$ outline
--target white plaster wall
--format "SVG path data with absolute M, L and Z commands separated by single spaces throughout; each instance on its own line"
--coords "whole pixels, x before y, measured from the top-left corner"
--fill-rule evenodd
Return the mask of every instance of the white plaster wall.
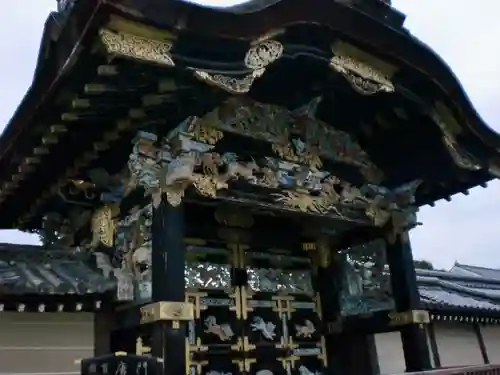
M 18 313 L 2 312 L 0 316 L 0 373 L 70 373 L 79 371 L 79 366 L 74 364 L 74 360 L 93 356 L 94 333 L 93 324 L 93 314 L 81 313 Z
M 483 364 L 483 359 L 480 351 L 479 344 L 471 323 L 447 322 L 435 322 L 435 334 L 442 367 L 455 366 L 461 366 Z
M 375 335 L 375 340 L 376 344 L 380 370 L 380 374 L 388 374 L 401 373 L 405 372 L 405 364 L 404 355 L 402 347 L 401 337 L 399 332 L 391 332 L 389 333 L 380 333 Z

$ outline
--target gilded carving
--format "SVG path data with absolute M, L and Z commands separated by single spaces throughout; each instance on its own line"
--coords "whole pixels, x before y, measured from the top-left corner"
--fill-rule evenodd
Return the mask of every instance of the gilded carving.
M 173 67 L 175 64 L 170 55 L 170 51 L 173 45 L 169 40 L 155 40 L 123 32 L 115 32 L 108 29 L 100 29 L 99 34 L 102 42 L 105 48 L 107 53 L 120 56 L 136 59 Z
M 460 134 L 462 130 L 450 109 L 440 102 L 436 102 L 434 110 L 431 115 L 432 119 L 439 127 L 442 133 L 442 137 L 443 143 L 447 149 L 456 165 L 463 169 L 474 170 L 478 170 L 482 167 L 475 161 L 473 157 L 463 150 L 458 146 L 456 137 Z
M 335 185 L 338 185 L 340 182 L 337 178 L 332 176 L 326 179 L 321 184 L 321 188 L 316 195 L 312 195 L 310 191 L 304 189 L 288 190 L 281 193 L 277 193 L 273 194 L 276 202 L 283 204 L 286 208 L 323 215 L 332 213 L 339 217 L 343 217 L 342 213 L 338 210 L 337 204 L 341 203 L 341 196 L 335 189 Z
M 244 60 L 245 66 L 253 70 L 256 70 L 264 68 L 281 57 L 283 53 L 284 47 L 280 42 L 273 40 L 264 40 L 251 47 L 248 51 L 246 55 Z
M 197 141 L 199 141 L 210 145 L 214 145 L 223 138 L 223 132 L 211 126 L 208 122 L 194 121 L 191 129 L 189 129 L 193 134 L 193 138 Z
M 384 74 L 368 64 L 349 55 L 334 51 L 335 55 L 330 59 L 330 67 L 345 77 L 356 91 L 364 95 L 371 95 L 380 92 L 394 92 L 395 88 L 391 80 Z
M 224 74 L 213 74 L 203 71 L 196 70 L 194 73 L 195 77 L 207 83 L 220 88 L 234 94 L 243 94 L 249 92 L 255 80 L 263 75 L 266 69 L 260 69 L 240 77 L 223 75 Z
M 321 197 L 312 196 L 307 190 L 298 190 L 296 191 L 286 191 L 282 193 L 276 193 L 274 194 L 276 202 L 284 204 L 282 205 L 288 209 L 297 210 L 303 212 L 307 212 L 319 214 L 324 215 L 328 213 L 332 207 L 330 203 L 326 200 Z
M 294 140 L 296 154 L 301 155 L 303 160 L 309 160 L 303 164 L 309 164 L 313 170 L 321 167 L 321 163 L 320 156 L 329 159 L 359 167 L 361 172 L 370 183 L 377 183 L 381 181 L 383 177 L 382 173 L 370 160 L 368 155 L 353 138 L 352 136 L 345 132 L 337 129 L 318 119 L 315 116 L 318 106 L 321 101 L 321 97 L 317 97 L 305 105 L 291 112 L 292 124 L 292 132 L 301 136 L 303 140 Z
M 390 237 L 394 238 L 398 235 L 403 234 L 418 225 L 417 217 L 418 207 L 415 206 L 415 195 L 417 190 L 421 184 L 423 180 L 414 180 L 395 189 L 391 190 L 380 186 L 368 185 L 365 189 L 369 195 L 374 198 L 367 200 L 368 205 L 365 210 L 366 215 L 373 220 L 374 226 L 383 227 L 390 223 L 391 232 Z
M 323 268 L 326 268 L 330 266 L 332 256 L 330 247 L 328 242 L 326 238 L 322 238 L 315 244 L 316 246 L 316 254 L 315 254 L 317 262 L 318 265 Z
M 115 229 L 115 217 L 117 209 L 117 205 L 104 205 L 96 210 L 92 216 L 91 223 L 92 230 L 93 236 L 92 243 L 91 247 L 96 247 L 101 243 L 106 246 L 110 247 L 113 246 L 114 241 Z
M 227 183 L 219 178 L 219 177 L 214 175 L 210 176 L 200 175 L 195 175 L 195 179 L 193 183 L 194 186 L 199 193 L 200 194 L 206 197 L 212 197 L 210 198 L 216 197 L 218 191 L 223 189 L 227 189 L 228 187 Z
M 283 52 L 283 45 L 277 41 L 271 40 L 264 40 L 253 46 L 249 50 L 246 54 L 244 60 L 245 66 L 252 71 L 247 74 L 238 76 L 228 75 L 218 73 L 214 74 L 198 70 L 194 70 L 195 77 L 212 85 L 223 89 L 234 94 L 240 94 L 249 92 L 255 80 L 264 74 L 267 66 L 282 56 Z
M 362 174 L 372 183 L 379 183 L 383 176 L 381 172 L 370 160 L 367 154 L 351 136 L 315 118 L 315 114 L 320 98 L 315 99 L 304 106 L 293 111 L 274 105 L 259 103 L 244 97 L 233 97 L 211 112 L 196 121 L 199 126 L 214 128 L 226 132 L 234 133 L 271 143 L 273 150 L 281 159 L 309 166 L 313 171 L 321 168 L 323 163 L 321 157 L 352 165 L 359 168 Z

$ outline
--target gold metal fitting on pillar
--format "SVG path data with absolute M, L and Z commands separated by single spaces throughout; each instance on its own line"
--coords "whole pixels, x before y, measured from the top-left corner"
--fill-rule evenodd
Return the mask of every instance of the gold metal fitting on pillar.
M 389 320 L 389 326 L 395 327 L 407 325 L 412 324 L 416 324 L 421 325 L 430 323 L 430 319 L 429 312 L 425 310 L 411 310 L 403 312 L 391 312 L 388 314 Z
M 152 303 L 141 307 L 141 318 L 140 323 L 143 324 L 151 323 L 157 321 L 172 321 L 172 327 L 176 329 L 180 328 L 180 321 L 187 321 L 194 320 L 194 307 L 192 303 L 185 302 L 163 301 Z
M 151 353 L 151 347 L 147 346 L 144 345 L 143 340 L 141 337 L 138 337 L 136 341 L 136 355 L 142 355 L 146 354 Z

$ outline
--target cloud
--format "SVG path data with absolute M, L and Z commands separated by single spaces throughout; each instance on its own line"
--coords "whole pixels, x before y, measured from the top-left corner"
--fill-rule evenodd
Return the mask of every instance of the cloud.
M 500 3 L 493 1 L 483 1 L 480 7 L 466 0 L 418 0 L 393 0 L 393 5 L 407 15 L 406 25 L 410 32 L 429 45 L 449 64 L 465 88 L 468 95 L 475 107 L 486 122 L 495 130 L 500 131 L 500 88 L 496 76 L 500 62 L 500 50 L 495 47 L 500 36 L 500 25 L 497 16 L 500 11 Z M 454 196 L 451 202 L 437 202 L 436 207 L 423 207 L 419 219 L 425 225 L 414 230 L 411 235 L 414 257 L 431 260 L 437 267 L 449 267 L 455 261 L 493 267 L 500 267 L 500 260 L 497 249 L 499 241 L 498 231 L 500 212 L 500 182 L 492 181 L 487 189 L 474 188 L 469 196 Z
M 496 130 L 500 130 L 499 117 L 500 89 L 496 78 L 497 68 L 500 64 L 500 49 L 496 48 L 500 37 L 500 23 L 497 18 L 500 11 L 500 2 L 483 1 L 480 6 L 467 0 L 393 0 L 393 5 L 407 14 L 406 27 L 417 37 L 433 47 L 450 65 L 463 84 L 476 108 L 484 119 Z M 423 207 L 419 219 L 425 224 L 412 232 L 412 241 L 415 257 L 429 260 L 439 267 L 450 267 L 454 261 L 496 267 L 500 267 L 500 258 L 497 254 L 500 205 L 500 182 L 494 181 L 488 189 L 477 188 L 472 190 L 469 196 L 455 196 L 451 202 L 438 202 L 434 208 Z M 44 22 L 48 13 L 56 4 L 55 0 L 31 0 L 28 6 L 26 1 L 11 2 L 4 12 L 0 12 L 0 27 L 9 39 L 4 38 L 2 45 L 2 58 L 0 62 L 0 81 L 2 85 L 0 92 L 0 124 L 6 124 L 12 115 L 31 82 Z M 1 231 L 0 242 L 27 243 L 36 243 L 37 237 L 13 231 Z M 236 1 L 205 0 L 213 5 L 230 4 Z

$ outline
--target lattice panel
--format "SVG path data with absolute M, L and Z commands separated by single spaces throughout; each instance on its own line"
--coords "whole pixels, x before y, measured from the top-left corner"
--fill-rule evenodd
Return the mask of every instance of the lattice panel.
M 214 258 L 209 259 L 195 259 L 187 266 L 186 276 L 189 272 L 189 290 L 186 297 L 195 307 L 195 321 L 189 324 L 188 333 L 190 368 L 190 375 L 234 375 L 242 372 L 259 375 L 297 374 L 301 375 L 320 374 L 324 368 L 323 341 L 320 331 L 321 323 L 320 313 L 311 280 L 311 264 L 306 256 L 294 256 L 282 252 L 275 257 L 264 252 L 248 252 L 244 254 L 241 249 L 236 249 L 225 258 L 219 255 L 216 263 Z M 237 270 L 246 273 L 247 284 L 243 285 L 235 285 L 234 277 Z

